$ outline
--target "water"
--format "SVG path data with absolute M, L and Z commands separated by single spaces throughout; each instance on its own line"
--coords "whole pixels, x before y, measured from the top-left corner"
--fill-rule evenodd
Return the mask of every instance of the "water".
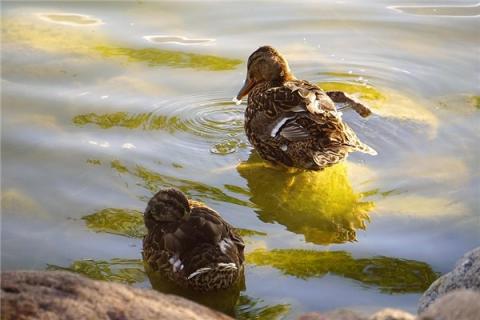
M 479 6 L 465 0 L 418 7 L 402 1 L 353 2 L 333 1 L 291 3 L 215 2 L 2 2 L 2 270 L 33 269 L 68 269 L 101 279 L 172 292 L 162 281 L 145 274 L 141 260 L 142 212 L 150 196 L 161 187 L 174 186 L 214 208 L 241 231 L 247 243 L 245 282 L 228 292 L 202 298 L 183 291 L 179 293 L 244 319 L 294 318 L 302 312 L 345 307 L 368 312 L 387 306 L 415 311 L 419 296 L 438 275 L 447 272 L 462 254 L 480 244 L 478 143 L 479 133 Z M 294 174 L 272 168 L 255 156 L 242 130 L 244 104 L 237 106 L 231 100 L 243 83 L 248 54 L 264 43 L 274 45 L 286 56 L 296 77 L 319 83 L 325 90 L 338 89 L 355 94 L 372 106 L 376 114 L 364 120 L 348 109 L 343 116 L 363 140 L 379 152 L 377 157 L 353 153 L 345 163 L 321 172 Z

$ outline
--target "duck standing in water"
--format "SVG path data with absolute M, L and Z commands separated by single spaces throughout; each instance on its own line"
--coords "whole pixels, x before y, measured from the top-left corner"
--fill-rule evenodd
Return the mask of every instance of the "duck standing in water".
M 166 189 L 158 192 L 149 202 L 144 214 L 144 220 L 148 231 L 143 241 L 143 258 L 152 270 L 159 271 L 170 280 L 181 286 L 200 291 L 210 291 L 229 288 L 235 283 L 243 271 L 244 253 L 244 242 L 231 225 L 224 221 L 218 213 L 198 202 L 188 200 L 182 192 L 174 189 Z
M 319 170 L 337 163 L 345 159 L 349 152 L 358 151 L 374 155 L 378 154 L 372 148 L 361 142 L 349 126 L 342 121 L 341 113 L 337 111 L 334 102 L 343 103 L 352 108 L 363 117 L 370 115 L 371 111 L 364 105 L 340 91 L 325 92 L 317 86 L 307 81 L 295 79 L 285 58 L 275 49 L 269 46 L 263 46 L 251 54 L 248 60 L 246 81 L 236 97 L 237 104 L 248 93 L 248 105 L 245 112 L 245 128 L 248 139 L 263 159 L 290 167 L 315 170 Z

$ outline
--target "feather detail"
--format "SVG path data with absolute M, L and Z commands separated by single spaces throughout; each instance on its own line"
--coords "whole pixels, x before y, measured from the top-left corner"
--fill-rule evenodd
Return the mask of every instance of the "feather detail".
M 337 110 L 334 101 L 347 105 L 363 116 L 370 114 L 370 109 L 359 101 L 342 92 L 325 92 L 316 85 L 304 80 L 296 80 L 289 69 L 277 69 L 283 66 L 287 68 L 286 60 L 277 51 L 270 47 L 266 49 L 262 47 L 252 54 L 248 67 L 248 73 L 252 78 L 262 79 L 249 90 L 247 107 L 245 111 L 245 130 L 249 141 L 263 159 L 289 166 L 305 169 L 319 170 L 337 163 L 345 159 L 349 152 L 359 151 L 372 155 L 377 154 L 374 149 L 361 142 L 355 134 L 342 119 L 342 112 Z M 274 61 L 285 61 L 281 65 L 275 64 Z M 280 77 L 281 71 L 289 77 Z
M 179 190 L 167 189 L 159 192 L 151 199 L 144 215 L 145 223 L 149 225 L 143 241 L 143 258 L 153 270 L 158 271 L 179 285 L 200 291 L 208 291 L 229 288 L 237 279 L 244 260 L 244 244 L 242 239 L 228 223 L 215 211 L 201 203 L 187 199 Z M 156 216 L 163 218 L 166 214 L 179 219 L 161 219 L 151 222 L 152 210 Z

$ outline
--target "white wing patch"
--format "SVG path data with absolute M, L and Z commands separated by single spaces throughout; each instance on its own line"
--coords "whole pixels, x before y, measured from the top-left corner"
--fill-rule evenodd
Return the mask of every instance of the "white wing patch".
M 218 263 L 217 266 L 221 268 L 219 269 L 226 270 L 237 270 L 237 265 L 236 267 L 235 263 Z
M 179 258 L 178 256 L 173 256 L 168 260 L 169 262 L 172 266 L 173 271 L 176 272 L 183 270 L 184 266 L 182 262 Z
M 227 249 L 229 249 L 233 244 L 233 242 L 229 239 L 223 238 L 218 244 L 222 253 L 225 254 L 227 253 Z
M 195 271 L 188 276 L 187 280 L 189 280 L 194 277 L 201 274 L 205 273 L 211 270 L 211 268 L 209 267 L 203 267 L 205 268 L 200 268 Z
M 272 136 L 270 137 L 275 137 L 278 133 L 280 129 L 286 122 L 287 121 L 295 117 L 284 117 L 279 120 L 273 128 L 270 135 Z

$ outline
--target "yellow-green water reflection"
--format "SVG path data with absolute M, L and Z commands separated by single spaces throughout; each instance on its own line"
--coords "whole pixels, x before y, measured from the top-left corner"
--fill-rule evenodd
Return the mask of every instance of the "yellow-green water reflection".
M 250 201 L 256 205 L 259 218 L 265 222 L 276 222 L 282 224 L 290 231 L 304 236 L 306 241 L 318 244 L 341 243 L 348 241 L 355 241 L 357 230 L 365 230 L 370 218 L 368 214 L 374 207 L 374 202 L 365 200 L 363 194 L 355 191 L 352 187 L 347 174 L 346 164 L 341 164 L 331 167 L 319 172 L 309 171 L 289 171 L 282 168 L 273 167 L 259 158 L 256 153 L 252 153 L 248 161 L 241 163 L 237 168 L 240 175 L 247 180 L 247 185 L 251 194 Z
M 438 276 L 429 265 L 423 262 L 386 257 L 361 258 L 355 259 L 349 253 L 341 251 L 324 252 L 309 250 L 285 249 L 276 249 L 269 251 L 262 249 L 257 249 L 246 256 L 247 262 L 261 266 L 270 266 L 280 270 L 283 274 L 305 279 L 315 277 L 321 277 L 329 273 L 359 281 L 366 285 L 378 287 L 383 292 L 396 293 L 424 292 Z
M 82 218 L 89 229 L 96 232 L 101 232 L 136 238 L 141 238 L 146 234 L 146 230 L 143 219 L 143 213 L 137 210 L 117 208 L 106 208 L 82 217 Z M 256 236 L 262 237 L 268 235 L 264 232 L 242 228 L 235 228 L 236 232 L 243 237 L 252 237 Z
M 156 116 L 152 116 L 152 113 L 131 114 L 127 112 L 116 112 L 98 115 L 100 114 L 93 113 L 83 114 L 75 116 L 72 121 L 75 125 L 82 126 L 89 124 L 94 124 L 103 129 L 108 129 L 114 127 L 119 127 L 131 129 L 156 130 L 165 130 L 169 132 L 173 132 L 177 130 L 182 130 L 186 131 L 187 127 L 176 117 Z
M 127 259 L 115 258 L 108 261 L 106 260 L 99 260 L 87 259 L 74 261 L 70 266 L 66 267 L 55 265 L 48 265 L 46 270 L 67 271 L 81 274 L 95 280 L 101 280 L 118 282 L 130 284 L 144 281 L 145 277 L 142 260 L 134 259 Z
M 220 71 L 234 69 L 241 64 L 242 60 L 204 54 L 155 48 L 130 48 L 119 45 L 102 33 L 98 32 L 92 34 L 91 30 L 81 29 L 73 29 L 69 26 L 51 25 L 27 16 L 15 19 L 11 18 L 2 21 L 2 35 L 5 41 L 25 45 L 32 48 L 52 52 L 58 52 L 74 54 L 92 58 L 119 59 L 131 63 L 144 63 L 152 67 L 162 66 L 180 68 L 192 68 L 198 70 Z M 79 23 L 77 15 L 67 17 L 54 15 L 52 20 L 72 23 L 72 19 Z M 81 18 L 82 23 L 92 21 Z
M 131 237 L 142 238 L 146 233 L 143 219 L 143 215 L 140 211 L 116 208 L 105 208 L 82 218 L 85 222 L 87 227 L 92 230 L 98 232 L 103 232 L 121 235 Z

